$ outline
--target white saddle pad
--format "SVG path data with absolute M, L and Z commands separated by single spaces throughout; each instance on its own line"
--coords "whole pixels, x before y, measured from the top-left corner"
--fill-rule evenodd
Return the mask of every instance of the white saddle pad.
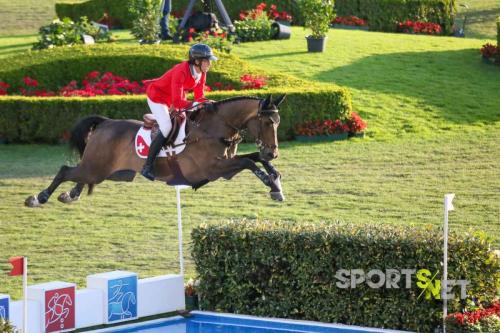
M 141 158 L 147 158 L 149 152 L 149 148 L 151 143 L 151 129 L 147 128 L 141 127 L 138 131 L 135 138 L 135 150 L 137 154 Z M 184 120 L 181 125 L 178 135 L 174 142 L 174 147 L 170 146 L 164 148 L 159 152 L 158 157 L 166 157 L 180 154 L 184 150 L 186 145 L 183 143 L 186 136 L 185 131 L 186 121 Z

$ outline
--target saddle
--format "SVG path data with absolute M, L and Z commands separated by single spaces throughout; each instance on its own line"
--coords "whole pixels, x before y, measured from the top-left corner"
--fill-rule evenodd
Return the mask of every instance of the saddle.
M 180 129 L 184 122 L 186 118 L 185 114 L 181 112 L 171 112 L 170 115 L 172 126 L 172 128 L 163 145 L 164 147 L 173 146 L 179 134 Z M 158 135 L 159 128 L 158 124 L 154 115 L 150 113 L 143 115 L 143 120 L 144 124 L 143 127 L 151 130 L 151 141 Z

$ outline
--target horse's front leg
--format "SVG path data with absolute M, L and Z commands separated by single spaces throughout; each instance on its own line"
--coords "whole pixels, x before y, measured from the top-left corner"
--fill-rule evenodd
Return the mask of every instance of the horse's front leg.
M 255 176 L 261 180 L 265 185 L 271 188 L 271 198 L 274 200 L 283 201 L 284 197 L 282 193 L 278 187 L 274 183 L 272 178 L 259 168 L 255 163 L 255 162 L 248 158 L 235 158 L 229 159 L 220 160 L 217 165 L 217 174 L 214 178 L 222 177 L 229 180 L 230 179 L 243 170 L 247 169 L 253 172 Z
M 276 200 L 284 201 L 284 197 L 281 184 L 281 175 L 272 164 L 268 161 L 261 159 L 259 152 L 247 154 L 242 155 L 238 155 L 234 158 L 246 158 L 250 159 L 254 162 L 260 162 L 263 166 L 270 177 L 273 186 L 271 186 L 271 197 L 275 196 L 279 198 L 280 196 L 283 200 L 277 199 Z

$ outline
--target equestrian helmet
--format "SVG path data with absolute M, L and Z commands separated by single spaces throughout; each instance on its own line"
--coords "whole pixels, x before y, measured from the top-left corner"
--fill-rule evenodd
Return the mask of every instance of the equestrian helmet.
M 189 50 L 189 60 L 192 61 L 199 59 L 206 59 L 215 61 L 219 59 L 214 55 L 212 50 L 208 45 L 200 43 L 196 44 L 192 45 L 190 49 Z

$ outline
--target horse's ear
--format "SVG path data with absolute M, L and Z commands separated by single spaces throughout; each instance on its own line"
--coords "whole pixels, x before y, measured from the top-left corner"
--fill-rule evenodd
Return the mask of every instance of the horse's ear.
M 263 103 L 264 108 L 266 108 L 272 105 L 272 96 L 271 94 L 267 96 Z
M 286 97 L 286 94 L 283 94 L 283 95 L 277 98 L 274 103 L 277 108 L 285 99 Z

